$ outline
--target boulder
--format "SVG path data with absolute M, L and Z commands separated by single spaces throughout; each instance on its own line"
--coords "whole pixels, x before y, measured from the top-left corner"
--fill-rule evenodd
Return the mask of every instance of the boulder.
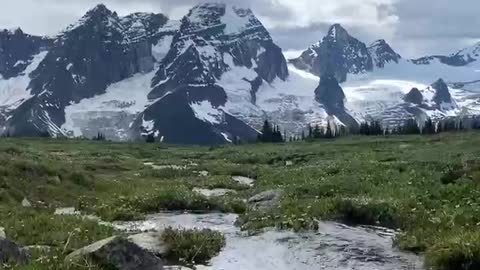
M 27 198 L 24 198 L 21 203 L 22 206 L 26 208 L 28 208 L 32 207 L 32 204 L 30 202 Z
M 20 246 L 13 242 L 5 238 L 0 237 L 0 265 L 6 264 L 21 265 L 27 264 L 30 260 L 30 253 Z
M 147 250 L 144 249 L 135 243 L 135 242 L 123 237 L 114 236 L 78 250 L 72 253 L 66 257 L 65 262 L 67 265 L 71 265 L 80 262 L 86 258 L 90 259 L 103 266 L 108 266 L 108 269 L 123 270 L 135 270 L 139 269 L 146 270 L 163 270 L 163 261 Z
M 281 199 L 283 194 L 283 191 L 279 190 L 269 190 L 264 192 L 263 192 L 252 197 L 248 200 L 249 207 L 254 210 L 267 210 L 277 208 L 280 206 Z
M 0 239 L 2 239 L 6 238 L 6 236 L 5 229 L 2 227 L 0 227 Z
M 168 252 L 168 250 L 166 246 L 161 239 L 162 233 L 163 232 L 150 232 L 146 233 L 142 233 L 129 236 L 128 239 L 129 240 L 143 249 L 152 253 L 160 257 Z

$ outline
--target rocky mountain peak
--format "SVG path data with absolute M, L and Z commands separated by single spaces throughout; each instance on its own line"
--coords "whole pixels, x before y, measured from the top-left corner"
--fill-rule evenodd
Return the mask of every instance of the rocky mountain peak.
M 375 66 L 379 68 L 383 68 L 387 63 L 392 62 L 398 63 L 401 58 L 401 56 L 393 50 L 389 44 L 383 39 L 381 39 L 372 43 L 368 48 L 368 50 L 371 56 Z
M 93 8 L 88 11 L 84 17 L 86 18 L 101 17 L 109 16 L 114 15 L 116 16 L 116 12 L 113 12 L 107 8 L 104 4 L 98 4 Z
M 221 3 L 205 3 L 194 6 L 181 21 L 180 31 L 173 38 L 172 48 L 164 59 L 152 83 L 154 88 L 149 98 L 159 98 L 173 89 L 180 89 L 177 85 L 211 85 L 225 72 L 238 66 L 242 66 L 252 70 L 256 66 L 256 71 L 260 78 L 266 81 L 271 82 L 278 77 L 284 80 L 288 75 L 286 61 L 279 47 L 274 44 L 269 33 L 255 16 L 252 11 Z
M 228 36 L 244 36 L 250 34 L 256 35 L 265 39 L 271 39 L 271 38 L 267 31 L 251 10 L 245 8 L 241 8 L 223 3 L 204 3 L 196 6 L 191 9 L 187 16 L 182 19 L 181 31 L 185 34 L 190 34 L 197 33 L 200 31 L 204 32 L 213 37 L 223 36 L 222 40 L 228 39 Z
M 458 57 L 464 60 L 466 64 L 467 63 L 470 63 L 475 61 L 480 60 L 480 42 L 479 42 L 473 46 L 466 48 L 461 50 L 455 54 L 454 54 L 450 57 Z
M 330 26 L 330 27 L 327 34 L 324 39 L 330 39 L 333 41 L 346 41 L 350 36 L 348 32 L 341 24 L 337 23 Z
M 326 36 L 318 43 L 312 46 L 301 54 L 300 58 L 290 60 L 297 68 L 306 70 L 320 77 L 324 75 L 327 69 L 331 69 L 338 81 L 343 83 L 347 78 L 347 74 L 357 74 L 367 72 L 373 70 L 373 61 L 365 44 L 353 37 L 339 24 L 333 24 L 330 28 Z
M 24 35 L 24 34 L 23 30 L 19 27 L 10 29 L 5 29 L 1 32 L 4 32 L 5 35 Z
M 110 10 L 103 4 L 100 4 L 92 9 L 86 12 L 86 14 L 75 23 L 69 26 L 64 30 L 62 34 L 64 35 L 67 33 L 74 31 L 81 31 L 81 29 L 92 29 L 96 31 L 115 31 L 122 32 L 123 28 L 121 24 L 120 19 L 117 14 L 117 13 Z

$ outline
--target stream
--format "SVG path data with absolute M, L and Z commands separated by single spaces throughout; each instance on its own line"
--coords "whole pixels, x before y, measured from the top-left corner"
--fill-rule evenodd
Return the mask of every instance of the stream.
M 197 214 L 164 213 L 148 216 L 146 220 L 137 222 L 115 223 L 116 228 L 126 231 L 160 231 L 166 227 L 183 228 L 206 228 L 223 232 L 227 239 L 227 244 L 221 254 L 212 260 L 209 269 L 220 270 L 317 270 L 408 270 L 423 269 L 423 262 L 420 257 L 410 254 L 403 253 L 391 247 L 394 232 L 385 229 L 368 227 L 353 227 L 331 222 L 320 222 L 318 232 L 298 233 L 272 230 L 253 236 L 249 236 L 242 232 L 234 225 L 237 215 L 213 213 L 209 214 Z

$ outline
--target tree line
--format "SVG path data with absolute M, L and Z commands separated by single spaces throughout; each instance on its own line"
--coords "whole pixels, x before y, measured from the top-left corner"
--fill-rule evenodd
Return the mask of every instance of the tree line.
M 435 122 L 430 118 L 421 123 L 414 118 L 408 119 L 394 127 L 388 126 L 384 126 L 379 120 L 367 121 L 360 123 L 359 127 L 355 129 L 350 129 L 341 124 L 335 124 L 329 121 L 326 126 L 314 125 L 309 125 L 302 132 L 300 136 L 291 136 L 287 138 L 286 133 L 282 134 L 280 127 L 276 124 L 272 124 L 266 119 L 263 125 L 262 129 L 258 137 L 257 141 L 263 143 L 274 143 L 321 139 L 331 139 L 339 137 L 354 135 L 369 136 L 411 135 L 428 135 L 446 132 L 454 132 L 474 129 L 476 130 L 480 129 L 480 118 L 467 119 L 455 118 L 451 117 Z

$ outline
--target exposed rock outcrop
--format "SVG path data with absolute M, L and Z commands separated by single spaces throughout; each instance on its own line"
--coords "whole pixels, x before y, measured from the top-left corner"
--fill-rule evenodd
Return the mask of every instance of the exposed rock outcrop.
M 85 259 L 89 259 L 100 265 L 108 267 L 108 269 L 123 270 L 136 270 L 140 269 L 149 270 L 163 270 L 163 261 L 148 251 L 143 249 L 132 241 L 122 237 L 111 237 L 78 250 L 67 256 L 65 260 L 66 265 L 71 265 L 79 262 Z
M 417 88 L 412 88 L 410 92 L 409 93 L 405 95 L 404 99 L 407 103 L 408 102 L 418 105 L 422 104 L 423 100 L 423 96 L 419 89 Z
M 249 207 L 254 210 L 258 210 L 262 211 L 267 210 L 278 208 L 280 205 L 283 194 L 283 190 L 269 190 L 264 192 L 263 192 L 252 197 L 248 200 Z
M 15 243 L 7 239 L 0 236 L 0 265 L 6 264 L 17 265 L 22 265 L 27 264 L 30 260 L 30 254 L 26 250 Z

